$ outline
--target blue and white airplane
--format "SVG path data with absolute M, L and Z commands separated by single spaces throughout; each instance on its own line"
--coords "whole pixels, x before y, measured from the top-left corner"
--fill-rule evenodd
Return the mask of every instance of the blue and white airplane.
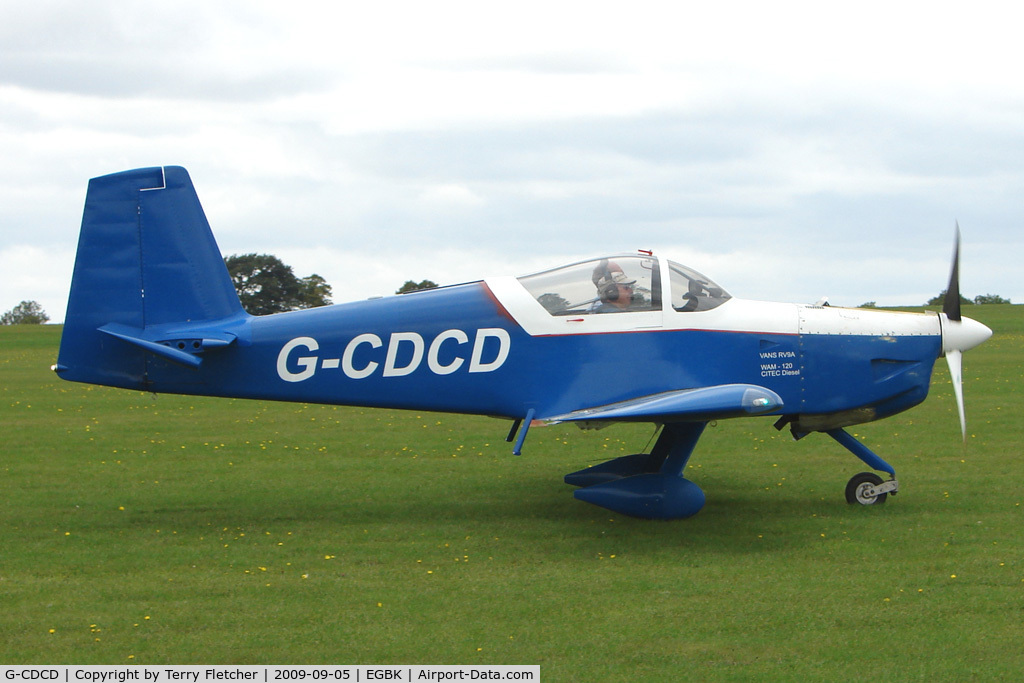
M 845 490 L 848 502 L 878 504 L 899 490 L 894 468 L 844 429 L 890 416 L 924 401 L 936 358 L 946 355 L 965 435 L 960 354 L 990 337 L 989 328 L 960 314 L 958 277 L 959 231 L 945 308 L 941 313 L 909 313 L 741 300 L 694 270 L 645 252 L 594 259 L 522 277 L 498 277 L 404 295 L 256 317 L 242 308 L 188 174 L 180 167 L 153 167 L 108 175 L 90 180 L 56 373 L 64 379 L 143 391 L 478 414 L 513 420 L 508 437 L 518 455 L 532 424 L 569 423 L 593 429 L 617 422 L 648 422 L 663 426 L 651 452 L 624 456 L 565 476 L 577 498 L 634 517 L 664 519 L 689 518 L 705 504 L 702 490 L 681 475 L 707 423 L 724 418 L 770 415 L 797 438 L 824 431 L 888 480 L 870 472 L 854 475 Z

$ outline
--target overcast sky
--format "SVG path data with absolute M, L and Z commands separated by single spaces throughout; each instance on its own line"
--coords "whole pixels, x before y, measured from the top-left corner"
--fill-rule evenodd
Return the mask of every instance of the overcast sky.
M 407 279 L 454 283 L 497 274 L 523 274 L 585 257 L 647 249 L 705 272 L 736 297 L 801 302 L 920 304 L 946 287 L 956 220 L 963 230 L 962 290 L 968 297 L 991 292 L 1024 304 L 1024 88 L 1021 10 L 1008 3 L 838 3 L 540 2 L 173 2 L 0 0 L 0 312 L 27 298 L 39 301 L 55 322 L 63 319 L 88 178 L 131 168 L 175 164 L 188 168 L 223 253 L 269 252 L 278 255 L 302 277 L 316 271 L 334 287 L 335 303 L 392 293 Z

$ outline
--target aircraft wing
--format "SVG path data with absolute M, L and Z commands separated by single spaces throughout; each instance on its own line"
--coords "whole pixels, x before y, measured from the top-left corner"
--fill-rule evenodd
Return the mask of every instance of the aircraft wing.
M 720 385 L 664 392 L 597 407 L 582 409 L 545 419 L 546 423 L 574 422 L 578 423 L 595 422 L 633 421 L 670 423 L 675 422 L 706 421 L 731 417 L 754 416 L 773 412 L 783 408 L 783 401 L 777 393 L 761 386 L 746 384 L 726 384 Z

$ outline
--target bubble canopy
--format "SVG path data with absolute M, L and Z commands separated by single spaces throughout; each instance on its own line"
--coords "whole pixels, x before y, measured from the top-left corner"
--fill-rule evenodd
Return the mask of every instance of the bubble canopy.
M 570 316 L 610 313 L 624 313 L 662 310 L 666 301 L 675 310 L 681 312 L 707 311 L 717 307 L 732 297 L 709 278 L 690 268 L 668 260 L 663 270 L 657 257 L 646 255 L 617 255 L 583 261 L 517 278 L 520 284 L 553 316 Z

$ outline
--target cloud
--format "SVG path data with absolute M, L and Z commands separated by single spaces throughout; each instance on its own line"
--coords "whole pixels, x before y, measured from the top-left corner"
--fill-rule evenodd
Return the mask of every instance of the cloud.
M 5 5 L 0 66 L 0 247 L 13 274 L 0 273 L 0 292 L 12 297 L 16 257 L 74 248 L 87 178 L 134 167 L 176 163 L 189 168 L 224 253 L 275 252 L 301 272 L 346 279 L 357 260 L 368 289 L 345 285 L 358 298 L 391 290 L 411 278 L 450 282 L 493 272 L 521 273 L 588 256 L 652 247 L 706 272 L 742 296 L 806 300 L 828 292 L 856 305 L 867 300 L 914 303 L 944 286 L 953 222 L 959 219 L 965 235 L 965 290 L 1024 298 L 1008 254 L 1021 253 L 1024 140 L 1019 124 L 1024 102 L 1014 24 L 984 8 L 954 13 L 937 7 L 926 15 L 867 1 L 854 12 L 813 3 L 707 5 L 691 9 L 682 21 L 667 21 L 662 3 L 640 2 L 609 11 L 577 3 L 521 2 L 513 8 L 460 2 L 311 5 L 251 2 L 130 4 L 100 0 L 89 4 L 48 1 Z M 67 289 L 55 270 L 41 289 Z
M 3 275 L 2 299 L 0 303 L 0 310 L 7 312 L 22 301 L 37 300 L 53 322 L 63 322 L 66 307 L 68 284 L 70 283 L 74 260 L 74 247 L 45 248 L 28 245 L 20 245 L 12 247 L 0 249 L 0 271 Z
M 314 65 L 280 67 L 273 57 L 273 31 L 266 18 L 245 3 L 186 3 L 139 5 L 97 1 L 92 3 L 39 2 L 12 7 L 0 31 L 0 41 L 6 46 L 0 62 L 0 83 L 36 91 L 104 98 L 133 98 L 142 97 L 181 100 L 262 102 L 324 86 L 324 73 Z

